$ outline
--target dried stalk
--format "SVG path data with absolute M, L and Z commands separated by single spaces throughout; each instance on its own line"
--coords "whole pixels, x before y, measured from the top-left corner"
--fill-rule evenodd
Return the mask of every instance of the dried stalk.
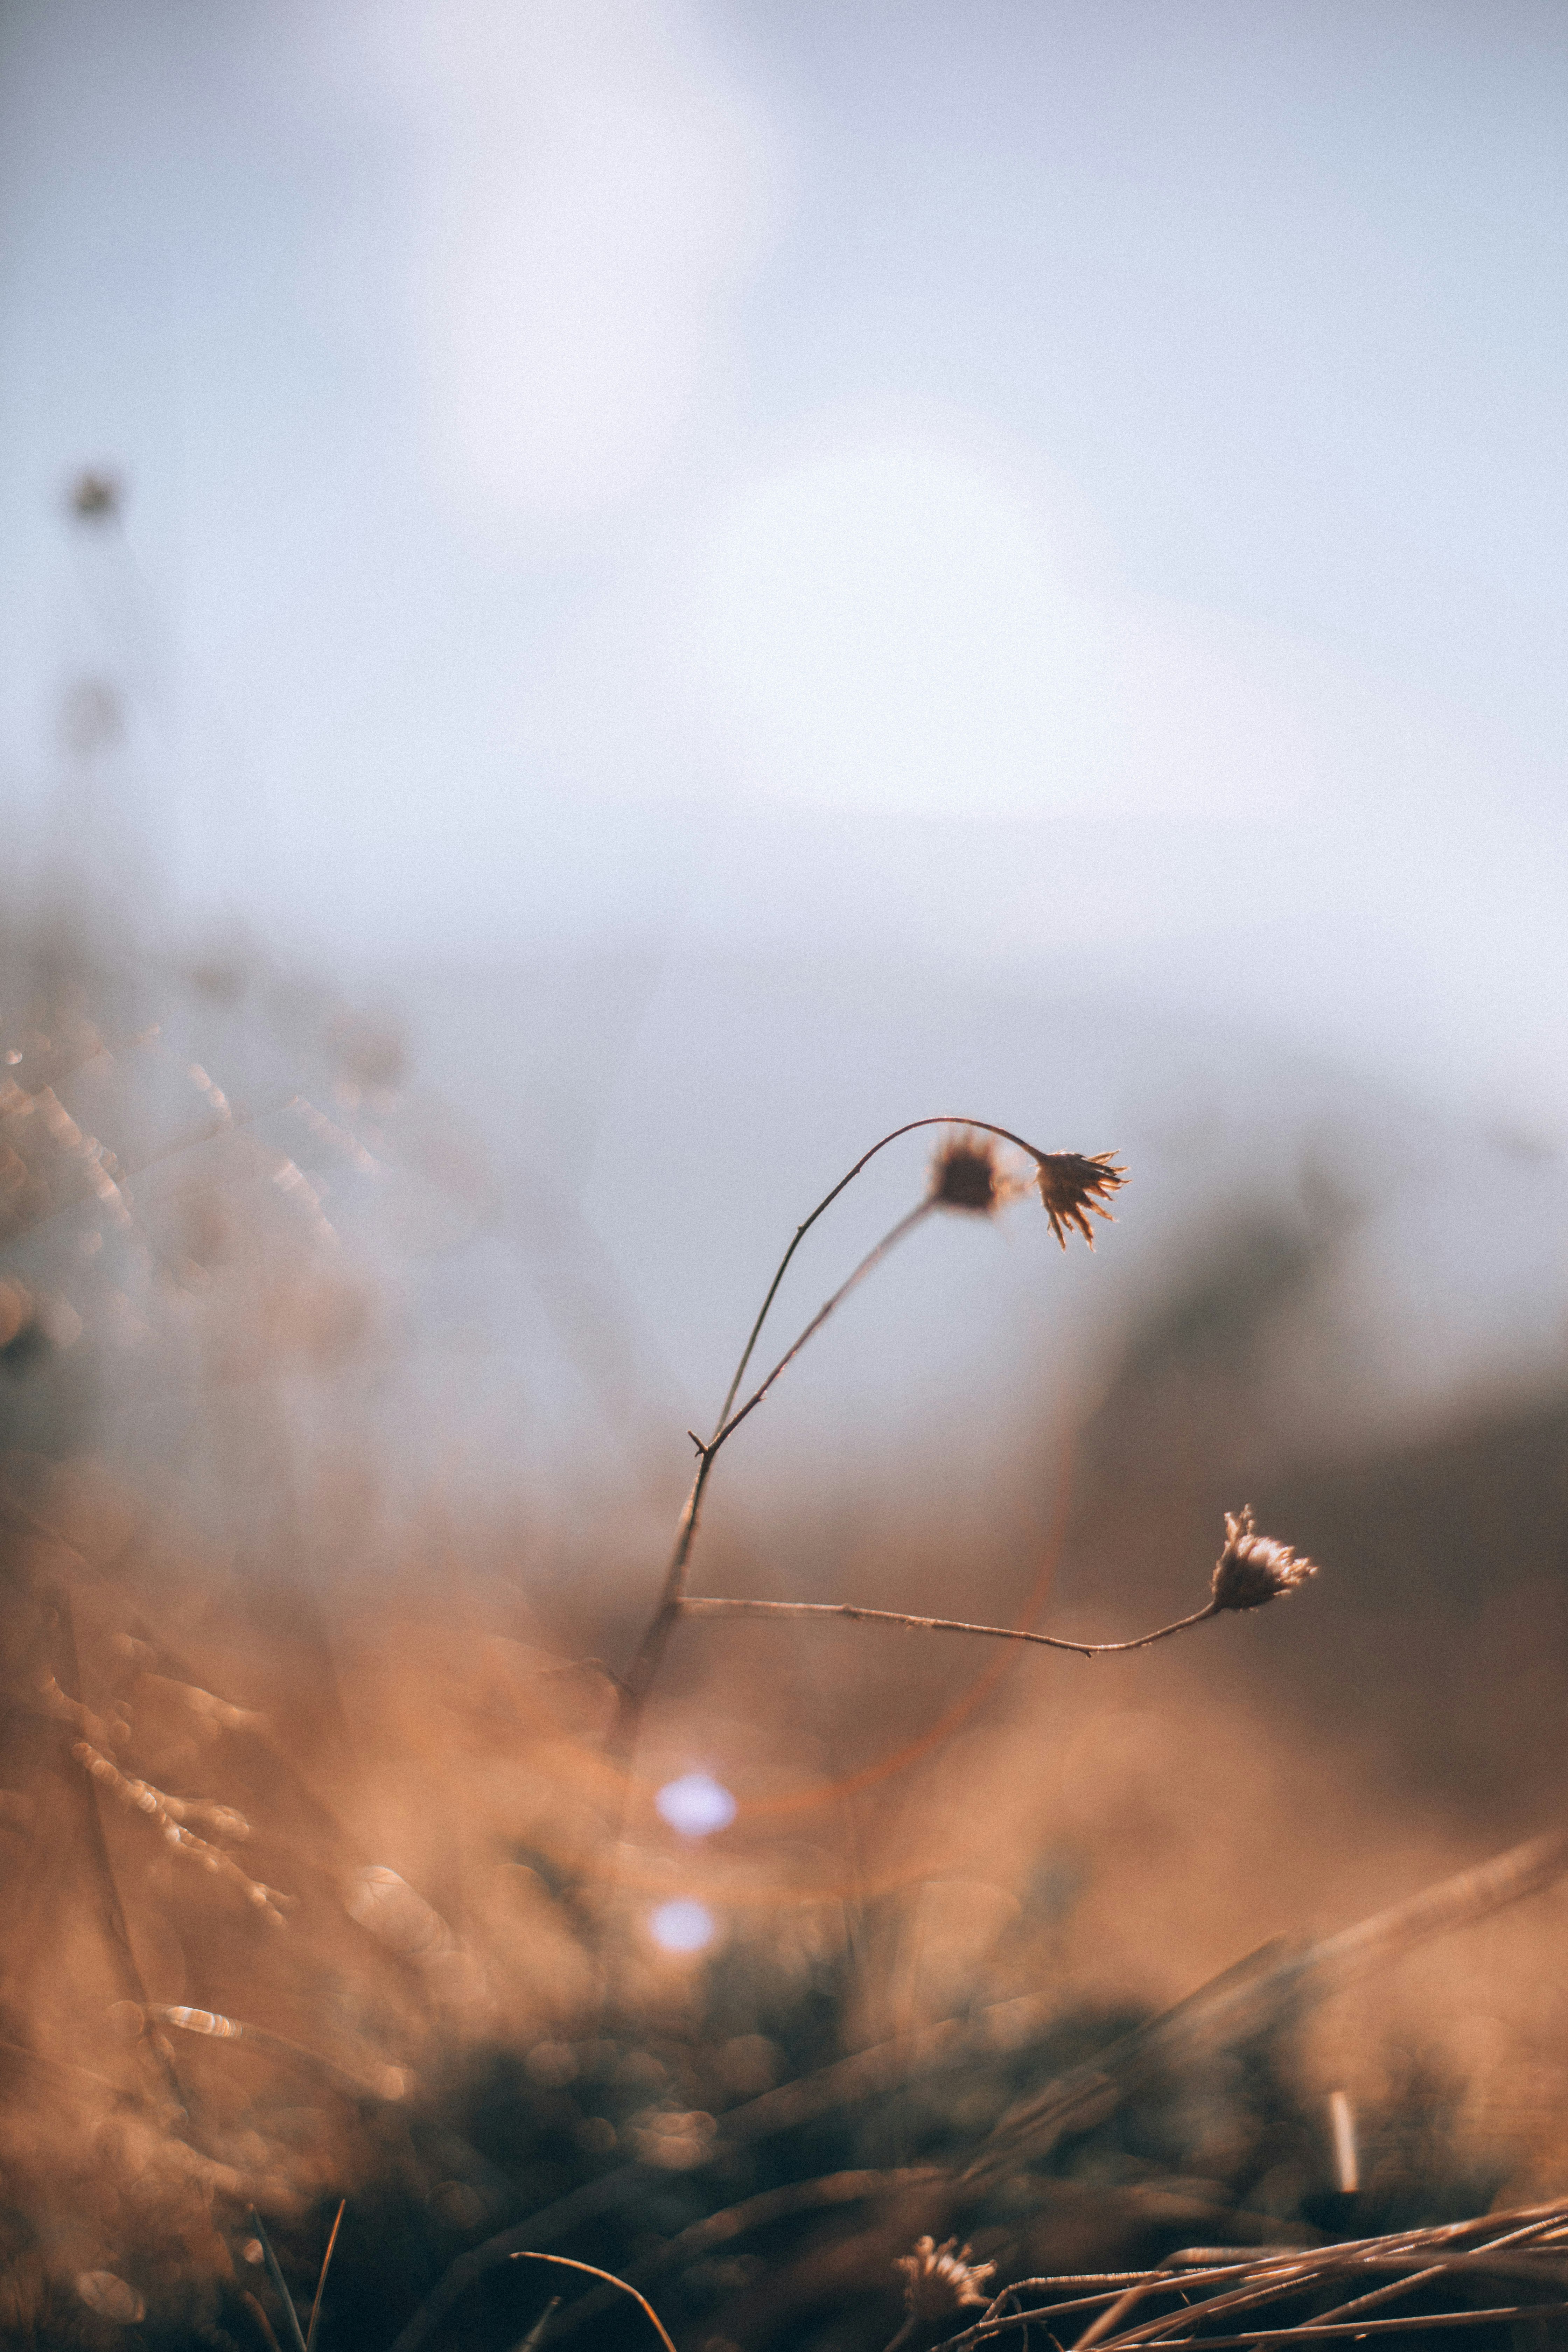
M 1125 1180 L 1110 1154 L 1097 1160 L 1047 1152 L 996 1124 L 949 1114 L 905 1123 L 879 1139 L 830 1191 L 796 1229 L 773 1275 L 731 1378 L 713 1433 L 706 1442 L 690 1432 L 699 1457 L 658 1601 L 624 1677 L 610 1742 L 612 1755 L 625 1764 L 633 1754 L 646 1702 L 674 1625 L 683 1613 L 836 1617 L 923 1631 L 1021 1642 L 1086 1657 L 1133 1652 L 1203 1623 L 1225 1611 L 1256 1607 L 1292 1588 L 1314 1570 L 1287 1548 L 1256 1534 L 1249 1509 L 1226 1519 L 1227 1538 L 1205 1606 L 1146 1634 L 1124 1642 L 1081 1643 L 1026 1630 L 840 1603 L 799 1602 L 689 1594 L 688 1579 L 705 1494 L 719 1453 L 840 1304 L 932 1210 L 944 1205 L 989 1214 L 1017 1189 L 997 1168 L 994 1139 L 1016 1146 L 1035 1162 L 1036 1180 L 1056 1234 L 1065 1248 L 1068 1230 L 1078 1230 L 1092 1244 L 1087 1212 L 1109 1216 L 1101 1197 Z M 787 1271 L 804 1237 L 871 1160 L 896 1139 L 930 1126 L 963 1130 L 938 1159 L 926 1196 L 889 1229 L 816 1314 L 763 1381 L 737 1406 L 758 1340 Z
M 686 1579 L 706 1487 L 718 1453 L 734 1431 L 763 1401 L 776 1381 L 835 1310 L 935 1205 L 929 1198 L 895 1223 L 822 1307 L 777 1364 L 739 1410 L 731 1412 L 735 1394 L 784 1269 L 804 1234 L 851 1179 L 847 1177 L 798 1230 L 785 1255 L 744 1349 L 713 1435 L 705 1443 L 693 1437 L 699 1454 L 698 1467 L 680 1519 L 659 1602 L 623 1681 L 621 1701 L 611 1745 L 616 1754 L 630 1754 L 643 1706 L 669 1634 L 686 1600 Z
M 624 2294 L 638 2305 L 656 2332 L 666 2352 L 675 2352 L 675 2347 L 650 2303 L 636 2288 L 609 2272 L 589 2263 L 555 2254 L 524 2250 L 515 2253 L 511 2259 L 541 2262 L 590 2276 Z
M 1400 2274 L 1363 2294 L 1293 2325 L 1263 2326 L 1227 2336 L 1204 2335 L 1203 2344 L 1264 2347 L 1291 2340 L 1478 2324 L 1482 2319 L 1559 2312 L 1561 2303 L 1521 2304 L 1482 2314 L 1469 2310 L 1373 2321 L 1364 2315 L 1392 2298 L 1467 2274 L 1528 2280 L 1562 2294 L 1563 2281 L 1555 2273 L 1568 2257 L 1568 2248 L 1542 2242 L 1562 2234 L 1568 2210 L 1561 2202 L 1309 2251 L 1192 2265 L 1190 2256 L 1173 2255 L 1153 2271 L 1098 2281 L 1084 2278 L 1037 2279 L 1016 2283 L 1005 2294 L 1100 2285 L 1101 2292 L 1004 2312 L 999 2295 L 973 2325 L 946 2340 L 942 2352 L 958 2352 L 1001 2336 L 1015 2326 L 1054 2325 L 1077 2312 L 1098 2312 L 1074 2341 L 1071 2352 L 1154 2352 L 1191 2342 L 1195 2329 L 1268 2303 L 1298 2299 L 1339 2280 L 1397 2269 Z M 1121 2324 L 1138 2303 L 1156 2294 L 1187 2295 L 1195 2285 L 1218 2289 L 1199 2302 L 1129 2328 Z M 1458 2242 L 1479 2232 L 1483 2242 L 1468 2246 Z
M 775 1381 L 848 1294 L 941 1200 L 935 1190 L 890 1230 L 820 1309 L 770 1374 L 737 1411 L 736 1402 L 765 1322 L 801 1241 L 845 1190 L 884 1149 L 905 1135 L 931 1127 L 956 1129 L 1012 1143 L 1033 1159 L 1053 1227 L 1065 1246 L 1062 1214 L 1089 1234 L 1084 1202 L 1103 1214 L 1093 1196 L 1121 1183 L 1122 1174 L 1108 1159 L 1101 1162 L 1079 1161 L 1075 1155 L 1050 1154 L 995 1123 L 944 1113 L 905 1123 L 880 1138 L 828 1192 L 796 1229 L 777 1266 L 741 1354 L 711 1436 L 706 1442 L 694 1438 L 700 1456 L 658 1605 L 625 1676 L 611 1743 L 612 1752 L 624 1759 L 633 1751 L 644 1706 L 669 1634 L 686 1600 L 686 1582 L 705 1492 L 719 1450 L 762 1402 Z M 1047 1184 L 1048 1171 L 1069 1161 L 1085 1171 L 1078 1203 L 1062 1212 Z
M 715 1596 L 689 1596 L 680 1602 L 681 1614 L 736 1613 L 773 1616 L 831 1616 L 885 1623 L 909 1630 L 977 1635 L 1034 1644 L 1086 1657 L 1137 1651 L 1199 1624 L 1220 1613 L 1219 1604 L 1212 1601 L 1198 1611 L 1142 1636 L 1121 1642 L 1081 1643 L 1023 1629 L 929 1617 L 846 1603 L 795 1602 Z

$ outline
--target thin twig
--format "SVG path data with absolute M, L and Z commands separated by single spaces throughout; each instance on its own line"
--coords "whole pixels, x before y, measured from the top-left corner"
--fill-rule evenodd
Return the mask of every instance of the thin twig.
M 894 1226 L 828 1301 L 760 1387 L 737 1412 L 734 1406 L 764 1324 L 800 1243 L 826 1210 L 881 1150 L 906 1135 L 932 1127 L 955 1127 L 995 1137 L 1026 1152 L 1042 1172 L 1054 1158 L 999 1124 L 958 1114 L 935 1114 L 905 1123 L 880 1138 L 832 1188 L 796 1229 L 774 1273 L 731 1377 L 712 1437 L 698 1444 L 699 1461 L 657 1607 L 625 1675 L 610 1740 L 610 1753 L 626 1760 L 635 1750 L 644 1705 L 680 1608 L 704 1493 L 718 1449 L 763 1398 L 771 1385 L 843 1299 L 894 1244 L 939 1202 L 932 1192 Z M 1065 1238 L 1054 1209 L 1051 1221 L 1065 1246 Z M 1087 1234 L 1087 1220 L 1080 1214 L 1078 1221 Z
M 736 1413 L 731 1412 L 733 1387 L 711 1438 L 699 1446 L 699 1464 L 675 1536 L 675 1546 L 656 1611 L 624 1676 L 617 1746 L 624 1748 L 637 1725 L 637 1718 L 687 1591 L 687 1572 L 710 1475 L 721 1447 L 762 1402 L 775 1380 L 843 1301 L 931 1207 L 930 1200 L 923 1201 L 889 1230 L 816 1313 L 792 1347 Z
M 1541 2277 L 1545 2267 L 1523 2260 L 1532 2250 L 1563 2260 L 1563 2249 L 1540 2247 L 1539 2241 L 1562 2224 L 1563 2207 L 1555 2204 L 1369 2240 L 1349 2241 L 1303 2252 L 1173 2272 L 1174 2255 L 1152 2271 L 1124 2279 L 1120 2291 L 1041 2305 L 1032 2316 L 1058 2318 L 1099 2304 L 1100 2314 L 1077 2338 L 1072 2352 L 1126 2352 L 1189 2340 L 1194 2328 L 1263 2303 L 1298 2297 L 1326 2286 L 1336 2277 L 1399 2266 L 1400 2275 L 1366 2294 L 1316 2315 L 1310 2326 L 1323 2333 L 1383 2302 L 1466 2270 L 1490 2276 Z M 1221 2288 L 1196 2304 L 1124 2330 L 1118 2324 L 1137 2301 L 1153 2293 L 1186 2293 L 1203 2284 Z M 990 2310 L 972 2328 L 948 2340 L 943 2352 L 979 2343 L 998 2332 L 987 2324 L 1000 2315 Z M 1303 2329 L 1289 2325 L 1248 2331 L 1242 2342 L 1282 2344 Z M 1490 2232 L 1478 2247 L 1456 2247 L 1455 2239 L 1480 2229 Z M 1036 2288 L 1081 2285 L 1087 2281 L 1068 2279 L 1023 2282 Z M 1428 2258 L 1440 2249 L 1446 2250 L 1436 2263 Z M 1499 2222 L 1513 2224 L 1499 2234 Z
M 611 1742 L 612 1752 L 626 1758 L 635 1747 L 643 1707 L 685 1596 L 686 1579 L 706 1487 L 718 1453 L 742 1421 L 760 1404 L 776 1380 L 836 1309 L 936 1203 L 928 1197 L 895 1223 L 825 1303 L 779 1362 L 737 1412 L 730 1412 L 735 1391 L 734 1383 L 712 1438 L 700 1444 L 698 1467 L 679 1525 L 660 1600 L 624 1677 Z M 758 1323 L 742 1360 L 742 1370 L 760 1327 Z
M 743 1613 L 755 1615 L 833 1616 L 887 1623 L 906 1629 L 976 1635 L 1032 1643 L 1089 1658 L 1139 1650 L 1202 1623 L 1220 1613 L 1212 1601 L 1197 1612 L 1133 1640 L 1094 1643 L 1076 1642 L 1027 1630 L 922 1616 L 847 1603 L 797 1602 L 718 1596 L 685 1596 L 678 1604 L 681 1614 Z
M 1541 2318 L 1559 2316 L 1568 2312 L 1568 2302 L 1536 2305 L 1522 2305 L 1430 2315 L 1415 2315 L 1389 2319 L 1351 2319 L 1335 2324 L 1301 2323 L 1284 2331 L 1267 2328 L 1203 2338 L 1205 2352 L 1236 2352 L 1236 2347 L 1258 2347 L 1283 2334 L 1290 2339 L 1331 2339 L 1343 2336 L 1500 2324 L 1524 2317 Z M 1143 2339 L 1154 2352 L 1163 2352 L 1163 2347 L 1184 2344 L 1184 2337 L 1169 2336 Z
M 778 1265 L 741 1356 L 718 1419 L 721 1428 L 730 1416 L 760 1335 L 786 1272 L 802 1240 L 826 1210 L 882 1150 L 905 1135 L 931 1126 L 951 1125 L 974 1129 L 1012 1143 L 1037 1158 L 1036 1148 L 1008 1130 L 992 1123 L 958 1115 L 936 1115 L 904 1124 L 883 1137 L 865 1153 L 823 1199 L 797 1228 Z
M 585 2263 L 552 2253 L 527 2250 L 513 2253 L 512 2259 L 539 2261 L 589 2275 L 611 2286 L 618 2288 L 638 2305 L 656 2331 L 667 2352 L 676 2352 L 676 2348 L 650 2303 L 637 2289 L 609 2272 Z
M 726 1417 L 706 1450 L 711 1454 L 718 1449 L 763 1401 L 777 1380 L 836 1309 L 899 1243 L 939 1204 L 929 1195 L 896 1223 L 865 1257 L 806 1325 L 799 1336 L 742 1406 Z
M 1559 2216 L 1554 2213 L 1489 2240 L 1479 2247 L 1446 2254 L 1439 2262 L 1418 2268 L 1320 2315 L 1314 2324 L 1322 2325 L 1363 2312 L 1461 2270 L 1491 2271 L 1490 2256 L 1553 2228 Z M 1184 2328 L 1220 2308 L 1240 2307 L 1244 2299 L 1239 2297 L 1217 2305 L 1213 2303 L 1179 2316 Z M 1128 2344 L 1139 2338 L 1152 2341 L 1161 2326 L 1152 2325 L 1118 2340 Z M 1354 2255 L 1342 2266 L 1353 2272 L 1364 2266 Z M 1319 2256 L 1315 2266 L 1318 2278 L 1324 2277 L 1328 2267 Z M 1264 2284 L 1261 2289 L 1263 2300 L 1278 2290 L 1273 2284 Z M 1080 2352 L 1090 2339 L 1089 2330 L 1075 2350 Z M 1507 2273 L 1507 2263 L 1498 2267 Z M 1176 2325 L 1174 2318 L 1163 2325 Z

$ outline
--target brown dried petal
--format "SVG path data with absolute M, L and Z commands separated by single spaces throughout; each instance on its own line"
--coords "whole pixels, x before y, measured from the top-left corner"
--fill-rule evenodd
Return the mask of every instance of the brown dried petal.
M 1068 1229 L 1078 1232 L 1092 1249 L 1093 1233 L 1089 1222 L 1089 1213 L 1109 1220 L 1111 1213 L 1102 1202 L 1126 1181 L 1126 1172 L 1111 1153 L 1091 1156 L 1062 1152 L 1036 1154 L 1037 1169 L 1036 1181 L 1056 1237 L 1065 1250 Z
M 944 2321 L 961 2309 L 983 2305 L 990 2299 L 984 2290 L 995 2272 L 995 2263 L 972 2263 L 970 2245 L 959 2247 L 956 2238 L 948 2239 L 939 2247 L 929 2234 L 920 2237 L 911 2253 L 897 2259 L 896 2266 L 904 2272 L 906 2307 L 911 2315 L 929 2324 Z
M 1226 1514 L 1226 1543 L 1214 1571 L 1213 1597 L 1215 1609 L 1239 1611 L 1258 1608 L 1295 1589 L 1318 1572 L 1316 1564 L 1283 1544 L 1257 1533 L 1252 1507 L 1247 1505 L 1238 1515 Z

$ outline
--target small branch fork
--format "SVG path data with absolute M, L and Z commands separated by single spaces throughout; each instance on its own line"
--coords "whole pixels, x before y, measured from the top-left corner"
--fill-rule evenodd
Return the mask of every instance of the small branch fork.
M 681 1514 L 660 1597 L 621 1684 L 620 1698 L 610 1743 L 612 1754 L 624 1764 L 634 1750 L 644 1707 L 674 1625 L 683 1614 L 747 1613 L 759 1615 L 833 1616 L 897 1625 L 908 1630 L 950 1633 L 1025 1642 L 1088 1657 L 1138 1649 L 1205 1622 L 1216 1612 L 1213 1602 L 1191 1615 L 1128 1643 L 1084 1643 L 1017 1629 L 840 1604 L 754 1601 L 689 1595 L 688 1576 L 708 1485 L 721 1449 L 763 1401 L 784 1371 L 842 1303 L 942 1202 L 935 1188 L 890 1228 L 818 1310 L 758 1386 L 738 1404 L 762 1332 L 797 1249 L 813 1226 L 878 1154 L 901 1137 L 930 1128 L 958 1128 L 1018 1147 L 1043 1171 L 1059 1160 L 996 1123 L 942 1113 L 909 1122 L 881 1137 L 829 1191 L 796 1229 L 773 1276 L 731 1378 L 712 1434 L 705 1441 L 689 1431 L 699 1455 L 692 1484 Z

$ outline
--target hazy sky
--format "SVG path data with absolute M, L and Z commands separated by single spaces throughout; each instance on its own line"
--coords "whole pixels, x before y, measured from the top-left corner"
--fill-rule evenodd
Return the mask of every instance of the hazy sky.
M 130 682 L 138 772 L 174 890 L 353 954 L 506 954 L 618 941 L 856 950 L 1115 986 L 1563 1123 L 1568 1118 L 1563 740 L 1568 17 L 1558 5 L 1168 0 L 13 0 L 1 9 L 0 791 L 28 823 L 56 782 L 61 689 L 99 671 Z M 131 484 L 123 540 L 62 521 L 59 487 L 84 460 L 112 462 Z

